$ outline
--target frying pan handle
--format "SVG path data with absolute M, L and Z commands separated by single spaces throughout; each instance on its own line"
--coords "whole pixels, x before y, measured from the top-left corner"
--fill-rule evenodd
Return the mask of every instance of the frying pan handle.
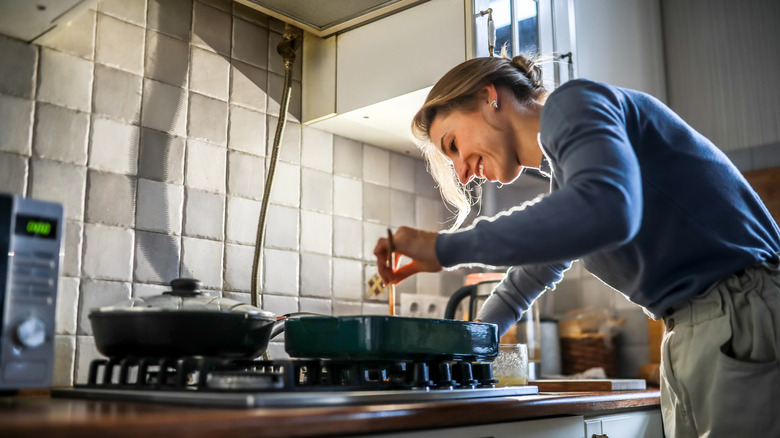
M 477 284 L 462 287 L 452 294 L 445 308 L 444 317 L 446 319 L 454 319 L 456 310 L 463 299 L 468 296 L 469 298 L 469 320 L 474 320 L 475 307 L 477 294 Z
M 285 316 L 280 316 L 274 323 L 269 339 L 273 339 L 274 338 L 283 332 L 284 332 L 285 328 L 285 324 L 287 317 Z
M 285 331 L 285 325 L 286 321 L 289 317 L 300 316 L 328 316 L 325 315 L 307 312 L 295 312 L 282 315 L 277 317 L 277 321 L 275 322 L 271 332 L 270 339 L 274 338 L 280 334 Z

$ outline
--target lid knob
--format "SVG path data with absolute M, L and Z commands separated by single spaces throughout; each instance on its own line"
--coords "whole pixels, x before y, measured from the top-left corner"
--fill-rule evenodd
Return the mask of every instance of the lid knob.
M 201 282 L 199 280 L 191 278 L 178 278 L 171 281 L 170 283 L 172 290 L 164 293 L 166 294 L 183 297 L 188 297 L 200 295 Z

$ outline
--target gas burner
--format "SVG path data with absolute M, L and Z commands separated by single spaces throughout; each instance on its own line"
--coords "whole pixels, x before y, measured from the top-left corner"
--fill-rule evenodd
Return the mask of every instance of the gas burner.
M 337 388 L 355 390 L 444 389 L 467 389 L 495 387 L 491 363 L 449 362 L 369 361 L 357 361 L 326 359 L 254 360 L 234 360 L 210 357 L 189 356 L 180 358 L 145 358 L 97 359 L 91 363 L 88 381 L 84 387 L 145 390 L 256 391 L 292 390 L 299 391 Z
M 77 385 L 70 389 L 54 389 L 51 394 L 60 397 L 139 401 L 206 406 L 245 407 L 318 406 L 341 404 L 407 402 L 524 395 L 539 393 L 537 387 L 531 386 L 496 388 L 491 363 L 485 362 L 433 361 L 410 361 L 319 359 L 259 360 L 236 360 L 213 357 L 190 356 L 179 358 L 137 358 L 133 357 L 95 360 L 91 364 L 87 383 Z

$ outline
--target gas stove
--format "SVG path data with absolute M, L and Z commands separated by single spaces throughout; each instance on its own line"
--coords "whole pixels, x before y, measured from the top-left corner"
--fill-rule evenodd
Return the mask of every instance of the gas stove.
M 87 383 L 68 388 L 52 389 L 52 395 L 56 397 L 148 402 L 169 404 L 237 408 L 322 406 L 420 402 L 492 397 L 532 395 L 539 393 L 536 386 L 496 387 L 491 362 L 319 359 L 255 360 L 238 360 L 213 357 L 190 356 L 178 358 L 133 358 L 95 359 L 91 364 Z

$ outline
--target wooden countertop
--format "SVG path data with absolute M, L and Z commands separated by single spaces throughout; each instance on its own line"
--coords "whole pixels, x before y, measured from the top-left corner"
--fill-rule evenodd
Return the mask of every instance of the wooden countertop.
M 152 435 L 166 438 L 183 437 L 191 438 L 227 436 L 231 438 L 254 437 L 303 437 L 373 433 L 490 423 L 565 415 L 589 415 L 619 410 L 658 407 L 661 393 L 656 389 L 642 391 L 550 393 L 528 396 L 398 404 L 304 408 L 227 409 L 185 407 L 156 404 L 51 398 L 47 394 L 0 397 L 0 437 L 78 437 L 145 438 Z

